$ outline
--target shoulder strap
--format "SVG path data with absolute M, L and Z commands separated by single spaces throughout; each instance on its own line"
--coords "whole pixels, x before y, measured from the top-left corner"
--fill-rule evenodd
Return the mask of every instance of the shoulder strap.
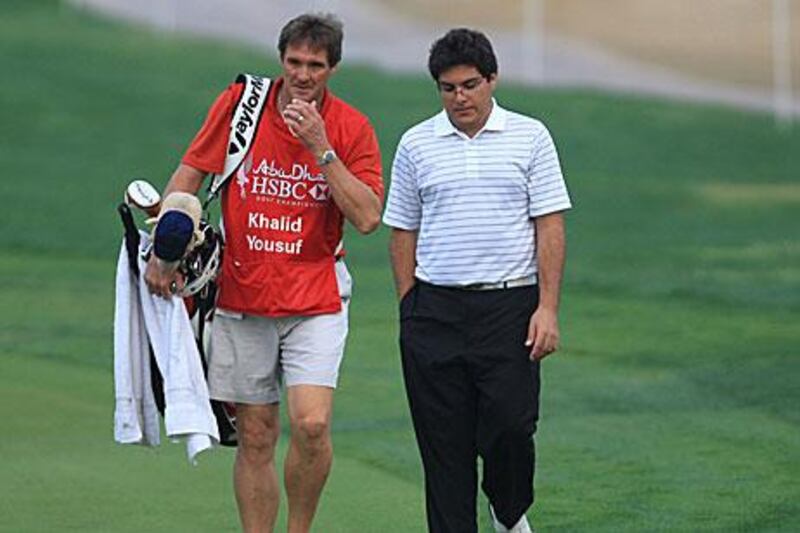
M 239 167 L 251 148 L 253 140 L 265 108 L 272 82 L 269 78 L 244 73 L 237 76 L 236 83 L 244 83 L 245 87 L 233 114 L 229 137 L 228 149 L 223 172 L 214 175 L 208 189 L 207 197 L 204 204 L 204 211 L 216 197 L 223 186 Z

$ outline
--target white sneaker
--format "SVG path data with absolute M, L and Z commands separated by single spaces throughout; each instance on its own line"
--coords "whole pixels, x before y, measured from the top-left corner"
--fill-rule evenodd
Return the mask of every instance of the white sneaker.
M 501 523 L 496 516 L 493 508 L 490 503 L 489 508 L 490 514 L 494 528 L 497 533 L 533 533 L 533 531 L 529 524 L 525 515 L 523 514 L 519 521 L 510 529 Z

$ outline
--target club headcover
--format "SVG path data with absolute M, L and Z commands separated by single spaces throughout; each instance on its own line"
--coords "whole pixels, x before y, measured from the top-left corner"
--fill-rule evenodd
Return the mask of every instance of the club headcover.
M 202 242 L 203 235 L 199 228 L 202 211 L 200 203 L 197 197 L 191 194 L 182 192 L 172 192 L 163 201 L 153 234 L 154 250 L 156 257 L 169 262 L 177 261 L 183 258 L 186 254 Z

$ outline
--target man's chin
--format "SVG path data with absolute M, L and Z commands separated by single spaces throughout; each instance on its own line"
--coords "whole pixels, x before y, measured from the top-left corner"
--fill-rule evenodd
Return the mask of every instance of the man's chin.
M 475 117 L 469 114 L 458 114 L 454 113 L 449 115 L 450 121 L 457 129 L 461 130 L 468 129 L 475 121 Z
M 316 99 L 316 95 L 314 91 L 308 90 L 304 90 L 290 89 L 289 94 L 292 99 L 297 99 L 302 101 L 309 102 Z

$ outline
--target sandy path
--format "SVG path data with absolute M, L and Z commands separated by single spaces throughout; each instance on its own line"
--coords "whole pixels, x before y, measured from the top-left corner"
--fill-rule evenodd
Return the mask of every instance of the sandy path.
M 384 5 L 363 0 L 328 0 L 306 1 L 276 0 L 138 0 L 69 0 L 72 4 L 102 12 L 117 18 L 127 19 L 173 31 L 210 35 L 259 44 L 269 53 L 274 53 L 278 32 L 285 21 L 305 10 L 323 10 L 337 12 L 345 24 L 345 61 L 374 64 L 386 70 L 404 72 L 424 72 L 429 44 L 446 29 L 440 24 L 421 22 L 399 17 Z M 519 30 L 490 32 L 499 58 L 502 78 L 551 86 L 589 87 L 621 92 L 656 95 L 686 100 L 721 103 L 749 109 L 772 110 L 774 96 L 768 90 L 695 79 L 677 72 L 622 57 L 551 33 L 544 40 L 540 55 L 531 52 L 532 41 L 521 38 Z M 791 106 L 793 114 L 800 115 L 800 101 L 796 97 Z M 544 80 L 539 76 L 540 71 L 546 73 Z

